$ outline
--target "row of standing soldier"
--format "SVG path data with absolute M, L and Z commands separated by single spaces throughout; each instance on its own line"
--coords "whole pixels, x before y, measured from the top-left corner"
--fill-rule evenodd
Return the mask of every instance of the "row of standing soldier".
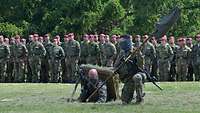
M 78 64 L 89 64 L 112 67 L 118 53 L 120 49 L 118 42 L 120 39 L 117 35 L 113 35 L 110 42 L 109 36 L 104 34 L 96 35 L 84 35 L 83 39 L 80 43 L 74 39 L 74 33 L 69 34 L 64 36 L 64 42 L 60 43 L 60 37 L 58 36 L 55 37 L 52 43 L 48 34 L 43 37 L 39 37 L 39 34 L 29 35 L 29 42 L 27 43 L 17 35 L 14 40 L 12 37 L 9 41 L 6 37 L 4 40 L 3 36 L 0 36 L 0 61 L 1 67 L 0 78 L 1 82 L 68 82 L 75 82 L 76 76 L 76 72 L 78 68 Z M 180 81 L 191 80 L 195 79 L 197 82 L 200 78 L 200 74 L 199 70 L 200 66 L 200 51 L 199 47 L 200 39 L 199 33 L 196 37 L 197 42 L 193 47 L 191 38 L 187 38 L 181 37 L 177 40 L 177 45 L 175 44 L 175 40 L 173 36 L 169 36 L 169 43 L 167 43 L 167 37 L 165 36 L 162 37 L 159 45 L 154 38 L 146 43 L 142 50 L 137 56 L 138 61 L 138 65 L 149 72 L 153 75 L 157 75 L 160 81 L 173 81 L 177 80 Z M 142 44 L 142 40 L 148 39 L 148 35 L 141 36 L 137 34 L 134 38 L 133 47 L 138 47 Z M 193 78 L 193 72 L 195 76 Z

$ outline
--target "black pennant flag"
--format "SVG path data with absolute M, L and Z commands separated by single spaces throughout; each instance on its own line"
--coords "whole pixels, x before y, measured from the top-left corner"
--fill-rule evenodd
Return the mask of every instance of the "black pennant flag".
M 181 10 L 177 7 L 175 7 L 171 12 L 171 13 L 163 17 L 156 23 L 155 28 L 156 30 L 153 34 L 153 36 L 157 38 L 158 39 L 160 38 L 167 33 L 168 30 L 176 23 L 180 16 L 181 12 Z

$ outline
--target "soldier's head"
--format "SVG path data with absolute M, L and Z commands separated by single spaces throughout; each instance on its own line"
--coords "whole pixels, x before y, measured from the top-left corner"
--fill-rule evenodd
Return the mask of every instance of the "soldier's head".
M 105 42 L 105 34 L 100 34 L 100 42 L 103 43 Z
M 17 44 L 21 43 L 20 39 L 22 38 L 18 35 L 17 36 L 16 34 L 15 39 L 16 44 Z
M 74 38 L 74 36 L 75 38 L 74 33 L 70 33 L 69 32 L 68 37 L 70 41 L 75 39 Z
M 34 34 L 33 36 L 33 40 L 31 40 L 35 42 L 38 41 L 39 35 L 38 34 Z
M 129 35 L 122 35 L 121 38 L 120 43 L 119 41 L 120 48 L 126 52 L 130 51 L 131 49 L 132 51 L 133 46 L 131 36 Z
M 33 35 L 29 35 L 29 41 L 33 41 L 34 36 Z
M 49 34 L 45 34 L 44 37 L 44 41 L 47 42 L 51 39 L 50 38 Z
M 4 41 L 5 44 L 9 45 L 9 38 L 5 38 Z
M 175 40 L 174 36 L 170 36 L 169 39 L 169 43 L 171 44 L 175 44 Z
M 134 39 L 136 43 L 137 42 L 140 42 L 141 40 L 141 36 L 140 35 L 136 35 Z
M 22 38 L 21 41 L 22 44 L 26 45 L 26 39 Z
M 110 42 L 110 40 L 109 35 L 105 35 L 105 42 Z
M 92 34 L 90 34 L 89 37 L 90 42 L 94 42 L 94 35 Z
M 187 39 L 186 37 L 186 44 L 190 44 L 188 45 L 192 44 L 192 38 L 188 37 Z
M 88 73 L 88 77 L 91 79 L 96 79 L 97 81 L 98 77 L 98 73 L 96 69 L 90 69 Z
M 165 34 L 161 39 L 161 44 L 164 45 L 167 43 L 167 36 Z
M 98 38 L 99 40 L 98 35 L 94 35 L 94 41 L 97 42 L 98 42 Z
M 4 43 L 4 39 L 3 35 L 0 35 L 0 43 Z
M 69 40 L 67 33 L 65 36 L 64 34 L 64 42 L 68 42 Z
M 116 35 L 112 35 L 111 40 L 111 42 L 115 44 L 116 42 L 117 44 L 117 36 Z
M 58 39 L 56 40 L 60 42 L 60 37 L 61 36 L 57 35 L 53 38 L 56 39 Z
M 158 44 L 156 38 L 154 37 L 151 38 L 151 43 L 155 46 Z
M 142 38 L 143 42 L 147 40 L 149 36 L 147 35 L 146 35 L 142 36 Z
M 118 34 L 116 40 L 117 38 L 117 42 L 119 42 L 121 38 L 120 34 L 119 36 Z
M 41 35 L 38 39 L 39 42 L 43 43 L 43 37 Z
M 196 35 L 196 41 L 200 42 L 200 33 Z
M 84 34 L 83 39 L 83 40 L 87 42 L 88 40 L 89 42 L 89 35 L 88 34 Z
M 58 39 L 54 38 L 56 39 L 53 39 L 53 44 L 58 45 L 59 41 L 58 43 Z
M 186 45 L 186 41 L 184 37 L 180 37 L 178 40 L 178 44 L 181 48 L 182 47 Z
M 10 44 L 15 44 L 15 38 L 13 37 L 11 38 L 10 39 Z

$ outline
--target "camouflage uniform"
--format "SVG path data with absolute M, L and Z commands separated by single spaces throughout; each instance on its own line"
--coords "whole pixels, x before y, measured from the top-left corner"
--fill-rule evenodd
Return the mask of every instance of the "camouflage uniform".
M 102 65 L 103 66 L 112 67 L 113 65 L 114 59 L 116 55 L 116 51 L 117 53 L 115 46 L 115 45 L 110 42 L 106 42 L 104 45 L 103 49 L 103 53 L 102 57 L 103 55 L 102 62 L 103 60 Z
M 16 44 L 12 43 L 9 45 L 10 51 L 10 56 L 9 60 L 7 64 L 7 82 L 13 82 L 14 76 L 14 51 L 15 47 L 14 49 L 15 45 Z
M 0 82 L 5 82 L 6 76 L 7 78 L 6 72 L 7 66 L 7 62 L 10 56 L 10 50 L 7 44 L 3 43 L 1 43 L 0 46 Z
M 43 44 L 45 48 L 46 52 L 46 53 L 45 57 L 42 58 L 41 65 L 41 70 L 42 68 L 41 73 L 41 82 L 47 83 L 49 81 L 50 75 L 50 70 L 51 72 L 50 68 L 50 64 L 51 66 L 50 61 L 50 55 L 53 44 L 49 41 L 44 41 Z
M 188 66 L 188 71 L 187 80 L 189 81 L 193 81 L 194 79 L 193 75 L 194 73 L 193 66 L 192 61 L 193 63 L 192 54 L 192 49 L 193 45 L 191 44 L 192 45 L 187 45 L 191 50 L 191 51 L 188 62 L 189 63 Z
M 150 75 L 152 76 L 156 76 L 154 77 L 158 78 L 158 63 L 157 50 L 158 45 L 154 45 L 154 47 L 156 51 L 156 55 L 152 62 L 152 69 Z
M 143 51 L 141 51 L 137 53 L 136 57 L 137 61 L 137 65 L 141 68 L 143 69 L 144 67 L 144 56 L 142 52 Z M 133 44 L 134 49 L 136 49 L 142 45 L 142 42 L 141 41 L 137 41 L 134 43 Z
M 143 50 L 142 51 L 142 52 L 144 56 L 144 69 L 148 72 L 150 73 L 152 68 L 152 62 L 153 60 L 156 56 L 156 51 L 154 46 L 152 46 L 154 45 L 149 42 L 147 42 L 144 46 Z
M 82 84 L 81 89 L 81 93 L 79 97 L 79 101 L 82 102 L 86 102 L 86 98 L 87 100 L 89 96 L 99 87 L 104 83 L 100 80 L 94 80 L 96 81 L 88 79 L 89 80 L 91 81 L 89 82 L 84 82 L 86 83 Z M 106 102 L 107 98 L 107 87 L 105 83 L 98 91 L 97 93 L 88 100 L 88 102 L 99 102 L 103 103 L 101 102 Z
M 65 58 L 61 60 L 62 74 L 62 82 L 66 83 L 68 79 L 67 74 L 67 67 L 66 63 L 67 65 L 67 60 L 66 56 L 69 56 L 67 55 L 68 49 L 68 41 L 66 41 L 62 43 L 61 46 L 63 49 L 65 54 Z
M 104 59 L 103 52 L 105 47 L 103 46 L 105 46 L 105 42 L 103 43 L 101 42 L 97 45 L 99 45 L 99 54 L 98 61 L 98 65 L 102 66 L 104 62 L 103 59 Z
M 68 78 L 67 78 L 69 82 L 72 82 L 76 80 L 76 74 L 78 63 L 78 62 L 80 55 L 80 51 L 81 53 L 80 49 L 80 45 L 78 41 L 74 40 L 70 40 L 68 43 L 67 50 L 64 52 L 67 52 L 65 56 L 67 57 L 65 58 L 67 75 Z
M 88 62 L 86 60 L 88 56 L 88 51 L 89 47 L 88 49 L 89 42 L 87 41 L 82 41 L 80 44 L 81 51 L 80 60 L 80 64 L 85 64 Z
M 50 56 L 51 54 L 50 59 L 51 57 L 50 63 L 51 61 L 51 65 L 50 68 L 51 66 L 51 71 L 50 82 L 55 83 L 59 82 L 60 77 L 61 78 L 59 74 L 61 70 L 61 60 L 64 58 L 65 54 L 63 49 L 61 49 L 63 48 L 57 45 L 55 45 L 50 48 L 52 48 L 51 51 Z
M 169 44 L 167 43 L 164 47 L 161 43 L 157 48 L 157 52 L 158 62 L 159 80 L 162 81 L 167 81 L 171 78 L 169 76 L 170 66 L 170 61 L 172 60 L 173 56 L 173 51 Z
M 186 79 L 188 71 L 188 62 L 191 50 L 189 47 L 185 46 L 184 47 L 180 47 L 177 49 L 176 58 L 176 63 L 177 77 L 176 76 L 177 80 L 178 81 L 186 81 Z
M 174 54 L 171 62 L 170 63 L 171 67 L 170 68 L 170 80 L 175 81 L 176 81 L 176 55 L 178 47 L 178 46 L 174 44 L 175 45 L 171 45 L 171 47 L 173 51 Z
M 27 63 L 26 64 L 27 68 L 26 66 L 27 70 L 27 73 L 26 82 L 32 82 L 32 72 L 30 64 L 31 66 L 30 62 L 31 58 L 31 47 L 33 43 L 32 41 L 29 41 L 26 45 L 28 52 Z
M 41 69 L 41 61 L 44 56 L 45 56 L 46 52 L 45 48 L 44 48 L 43 44 L 37 41 L 31 42 L 32 44 L 30 46 L 30 52 L 29 50 L 30 56 L 29 61 L 32 74 L 32 81 L 33 83 L 40 82 L 40 79 L 41 75 L 40 77 Z
M 99 56 L 100 52 L 100 50 L 99 45 L 95 42 L 90 42 L 89 45 L 88 49 L 89 47 L 88 52 L 89 50 L 89 55 L 87 59 L 87 64 L 91 64 L 95 65 L 98 64 L 97 60 Z
M 25 45 L 21 43 L 17 44 L 15 44 L 14 55 L 14 76 L 15 74 L 14 78 L 14 82 L 25 82 L 25 62 L 28 52 L 28 51 Z
M 195 81 L 199 81 L 200 79 L 200 43 L 197 43 L 197 44 L 193 46 L 192 51 L 192 55 L 191 55 L 193 60 L 192 61 L 194 72 L 195 77 Z
M 137 62 L 135 56 L 134 58 L 129 58 L 131 59 L 129 60 L 133 62 L 126 62 L 126 64 L 119 69 L 117 73 L 119 74 L 119 77 L 120 79 L 124 84 L 122 91 L 121 98 L 123 103 L 126 104 L 130 103 L 132 101 L 134 93 L 135 90 L 136 92 L 136 102 L 138 102 L 138 103 L 143 101 L 143 97 L 144 95 L 143 90 L 143 86 L 146 76 L 145 74 L 140 71 L 136 63 Z M 114 66 L 115 67 L 117 68 L 122 61 L 120 60 L 127 57 L 128 53 L 126 53 L 122 50 L 121 50 L 119 55 L 118 56 Z

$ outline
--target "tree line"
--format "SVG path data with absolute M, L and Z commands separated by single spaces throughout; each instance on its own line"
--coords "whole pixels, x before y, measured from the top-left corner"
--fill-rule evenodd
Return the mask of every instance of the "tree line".
M 79 35 L 86 33 L 92 33 L 123 34 L 141 34 L 150 33 L 154 31 L 154 25 L 160 18 L 168 13 L 172 8 L 176 6 L 181 7 L 186 7 L 195 5 L 199 4 L 199 0 L 0 0 L 0 33 L 7 37 L 11 37 L 17 34 L 19 34 L 25 37 L 32 33 L 37 33 L 41 34 L 49 33 L 53 36 L 57 34 L 62 36 L 66 33 L 73 32 Z M 180 18 L 175 26 L 170 30 L 169 35 L 173 35 L 177 36 L 182 35 L 189 36 L 193 36 L 200 31 L 200 8 L 194 8 L 196 9 L 183 10 Z

